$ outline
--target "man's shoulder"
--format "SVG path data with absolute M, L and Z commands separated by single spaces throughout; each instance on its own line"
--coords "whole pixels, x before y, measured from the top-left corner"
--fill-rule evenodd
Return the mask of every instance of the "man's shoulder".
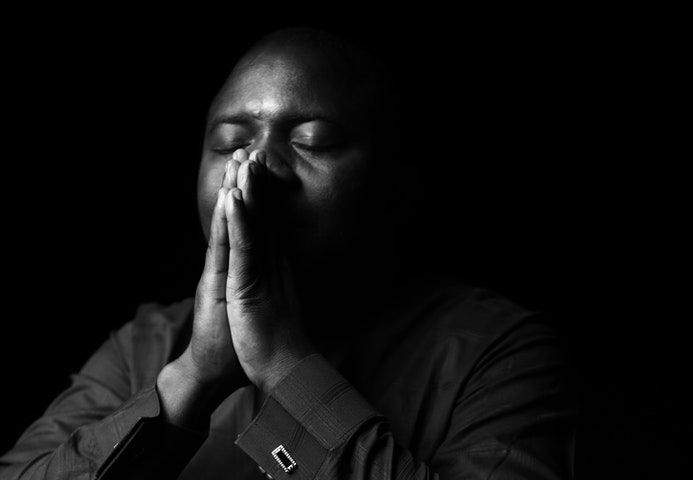
M 129 323 L 135 328 L 140 329 L 150 329 L 163 328 L 182 329 L 191 318 L 194 302 L 194 298 L 191 297 L 170 303 L 148 302 L 141 304 L 137 307 L 134 317 Z
M 473 374 L 478 366 L 517 354 L 538 345 L 551 345 L 555 343 L 555 337 L 541 314 L 517 303 L 506 296 L 491 289 L 474 286 L 453 278 L 431 278 L 417 283 L 416 287 L 402 292 L 400 307 L 370 344 L 375 353 L 372 357 L 383 365 L 394 365 L 402 374 L 395 373 L 397 380 L 387 380 L 395 382 L 407 391 L 412 391 L 411 385 L 458 385 Z
M 127 367 L 134 391 L 153 382 L 163 366 L 179 355 L 186 346 L 191 328 L 194 299 L 188 298 L 170 303 L 151 302 L 143 303 L 138 306 L 132 319 L 111 334 L 111 340 Z
M 470 285 L 458 279 L 442 277 L 429 277 L 421 281 L 420 296 L 417 307 L 419 324 L 438 337 L 456 337 L 461 336 L 471 339 L 493 339 L 529 321 L 543 321 L 541 314 L 517 303 L 506 296 L 491 289 Z
M 186 298 L 172 303 L 150 302 L 142 303 L 137 307 L 133 317 L 112 334 L 114 339 L 118 344 L 120 348 L 132 354 L 137 348 L 146 350 L 163 348 L 168 351 L 175 349 L 180 340 L 190 328 L 194 303 L 194 298 Z

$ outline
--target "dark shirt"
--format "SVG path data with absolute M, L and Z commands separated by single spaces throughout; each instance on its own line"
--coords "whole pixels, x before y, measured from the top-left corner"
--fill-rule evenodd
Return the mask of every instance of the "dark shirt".
M 493 293 L 447 281 L 435 281 L 400 291 L 400 301 L 366 325 L 361 324 L 346 348 L 306 357 L 264 398 L 253 385 L 241 388 L 228 397 L 212 415 L 209 432 L 188 431 L 161 421 L 156 379 L 161 369 L 188 345 L 194 300 L 190 299 L 165 307 L 152 303 L 141 307 L 133 320 L 111 335 L 72 379 L 72 385 L 55 399 L 44 414 L 27 429 L 12 449 L 0 458 L 1 479 L 123 478 L 240 479 L 262 478 L 343 479 L 563 479 L 572 478 L 575 406 L 569 386 L 566 361 L 553 330 L 536 315 Z

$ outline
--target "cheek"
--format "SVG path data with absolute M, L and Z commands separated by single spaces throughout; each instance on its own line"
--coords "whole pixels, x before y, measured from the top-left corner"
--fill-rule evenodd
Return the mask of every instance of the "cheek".
M 369 173 L 366 167 L 367 164 L 361 156 L 355 156 L 351 158 L 340 159 L 333 168 L 324 170 L 304 181 L 304 189 L 306 197 L 312 211 L 317 213 L 324 223 L 328 224 L 343 223 L 342 227 L 348 228 L 350 223 L 358 219 L 354 218 L 360 210 Z

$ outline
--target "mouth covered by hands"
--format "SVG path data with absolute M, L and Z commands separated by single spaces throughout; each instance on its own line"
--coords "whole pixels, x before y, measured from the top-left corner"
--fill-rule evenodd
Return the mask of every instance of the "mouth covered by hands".
M 249 381 L 267 393 L 303 358 L 315 351 L 303 333 L 290 265 L 280 251 L 278 224 L 273 219 L 269 190 L 272 183 L 264 151 L 248 152 L 240 148 L 227 163 L 212 215 L 209 240 L 204 269 L 196 291 L 192 336 L 186 351 L 162 370 L 157 381 L 163 407 L 170 422 L 197 426 L 229 394 Z
M 270 201 L 271 172 L 268 168 L 266 153 L 257 150 L 249 154 L 240 148 L 228 163 L 213 216 L 209 247 L 216 250 L 210 257 L 218 260 L 210 270 L 216 272 L 225 271 L 225 297 L 227 320 L 233 346 L 240 365 L 247 376 L 258 388 L 268 391 L 302 359 L 313 351 L 301 329 L 300 316 L 290 265 L 279 249 L 280 234 L 271 211 L 273 206 Z

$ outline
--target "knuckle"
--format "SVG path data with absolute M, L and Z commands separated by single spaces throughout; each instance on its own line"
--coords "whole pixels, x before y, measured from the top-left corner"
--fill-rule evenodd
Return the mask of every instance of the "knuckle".
M 227 294 L 227 302 L 232 301 L 243 306 L 253 306 L 261 304 L 262 293 L 262 284 L 258 276 L 244 275 L 241 282 L 234 282 L 236 280 L 235 276 L 229 275 L 229 285 L 232 285 L 230 295 Z
M 209 281 L 209 279 L 213 279 L 218 276 L 226 274 L 227 272 L 226 268 L 214 261 L 207 261 L 205 263 L 200 281 Z
M 219 282 L 211 281 L 203 277 L 198 283 L 195 293 L 195 309 L 198 310 L 208 305 L 225 301 L 225 289 L 223 285 L 219 286 Z
M 235 236 L 232 243 L 229 247 L 237 253 L 245 255 L 251 255 L 255 247 L 255 242 L 247 238 L 244 238 L 240 236 Z

